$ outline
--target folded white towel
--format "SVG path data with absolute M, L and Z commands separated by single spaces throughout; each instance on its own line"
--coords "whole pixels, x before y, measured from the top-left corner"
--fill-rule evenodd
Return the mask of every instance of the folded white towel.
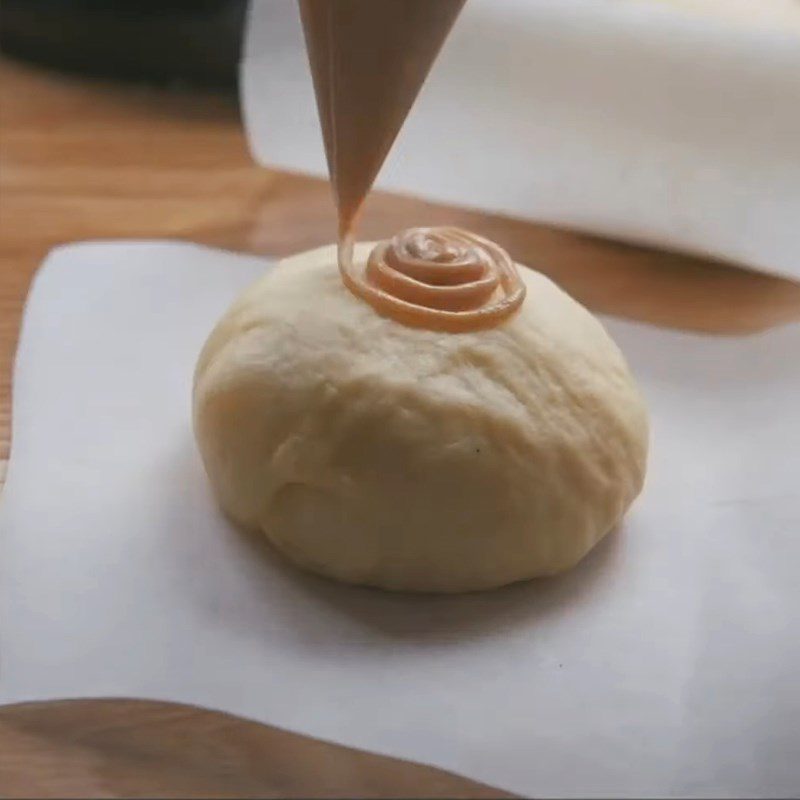
M 469 0 L 378 179 L 380 188 L 725 259 L 759 269 L 800 278 L 800 2 L 793 0 L 545 0 Z M 253 2 L 242 79 L 246 125 L 254 155 L 261 164 L 324 175 L 324 157 L 299 22 L 293 3 Z

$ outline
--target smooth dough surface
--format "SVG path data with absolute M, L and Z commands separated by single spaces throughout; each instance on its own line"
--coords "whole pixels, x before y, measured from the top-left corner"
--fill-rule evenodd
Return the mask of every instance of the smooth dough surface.
M 301 567 L 339 580 L 398 590 L 448 592 L 485 589 L 532 577 L 558 573 L 576 564 L 619 520 L 643 486 L 649 428 L 645 406 L 619 350 L 596 318 L 544 276 L 521 266 L 528 293 L 520 312 L 494 329 L 455 334 L 409 328 L 381 316 L 347 290 L 339 278 L 334 247 L 325 247 L 284 260 L 241 296 L 214 329 L 201 354 L 195 374 L 194 417 L 196 437 L 214 491 L 223 509 L 238 525 L 262 531 L 279 551 Z M 373 245 L 360 244 L 355 257 L 364 259 Z

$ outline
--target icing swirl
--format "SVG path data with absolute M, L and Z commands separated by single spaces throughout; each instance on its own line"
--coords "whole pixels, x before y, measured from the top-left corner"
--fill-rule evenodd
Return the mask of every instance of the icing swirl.
M 340 248 L 339 266 L 343 281 L 352 293 L 369 303 L 378 313 L 410 326 L 453 332 L 463 332 L 493 327 L 513 313 L 525 299 L 525 286 L 507 252 L 489 240 L 455 227 L 410 228 L 375 246 L 365 264 L 354 264 L 351 244 Z

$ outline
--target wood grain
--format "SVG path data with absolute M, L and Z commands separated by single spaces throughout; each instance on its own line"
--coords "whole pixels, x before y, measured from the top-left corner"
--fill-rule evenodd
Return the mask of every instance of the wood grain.
M 0 708 L 0 798 L 45 797 L 51 798 L 150 797 L 208 798 L 366 797 L 373 798 L 506 798 L 510 795 L 437 769 L 354 750 L 216 712 L 176 704 L 123 700 L 81 700 L 26 704 Z
M 230 103 L 210 95 L 157 92 L 65 78 L 0 61 L 0 465 L 9 453 L 11 370 L 24 299 L 36 267 L 53 246 L 78 240 L 104 238 L 179 238 L 237 250 L 280 256 L 332 240 L 335 225 L 328 189 L 323 182 L 256 168 L 249 160 L 236 110 Z M 385 761 L 200 710 L 124 701 L 90 702 L 10 708 L 0 712 L 0 787 L 14 796 L 328 796 L 389 796 L 393 790 L 404 796 L 488 796 L 430 771 L 402 773 Z M 546 227 L 378 194 L 369 202 L 361 228 L 362 238 L 379 238 L 413 224 L 458 224 L 481 233 L 506 246 L 517 259 L 549 274 L 592 309 L 666 326 L 728 334 L 754 331 L 800 318 L 800 285 L 693 258 L 625 245 Z

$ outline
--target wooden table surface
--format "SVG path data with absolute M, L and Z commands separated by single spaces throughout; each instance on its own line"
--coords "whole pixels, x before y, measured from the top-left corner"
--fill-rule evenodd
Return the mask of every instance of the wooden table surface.
M 249 160 L 235 104 L 211 95 L 169 93 L 76 80 L 0 61 L 0 465 L 9 454 L 11 371 L 22 309 L 31 277 L 49 249 L 61 243 L 94 238 L 179 238 L 237 250 L 280 256 L 332 240 L 334 215 L 326 183 L 257 168 Z M 96 702 L 0 708 L 0 794 L 48 796 L 255 796 L 369 795 L 488 796 L 480 787 L 422 768 L 362 754 L 201 710 L 126 701 Z M 364 238 L 378 238 L 413 224 L 460 224 L 499 241 L 521 262 L 541 268 L 590 308 L 672 327 L 728 334 L 750 332 L 800 318 L 800 285 L 693 258 L 619 244 L 551 228 L 427 204 L 412 199 L 378 195 L 370 200 L 361 228 Z

